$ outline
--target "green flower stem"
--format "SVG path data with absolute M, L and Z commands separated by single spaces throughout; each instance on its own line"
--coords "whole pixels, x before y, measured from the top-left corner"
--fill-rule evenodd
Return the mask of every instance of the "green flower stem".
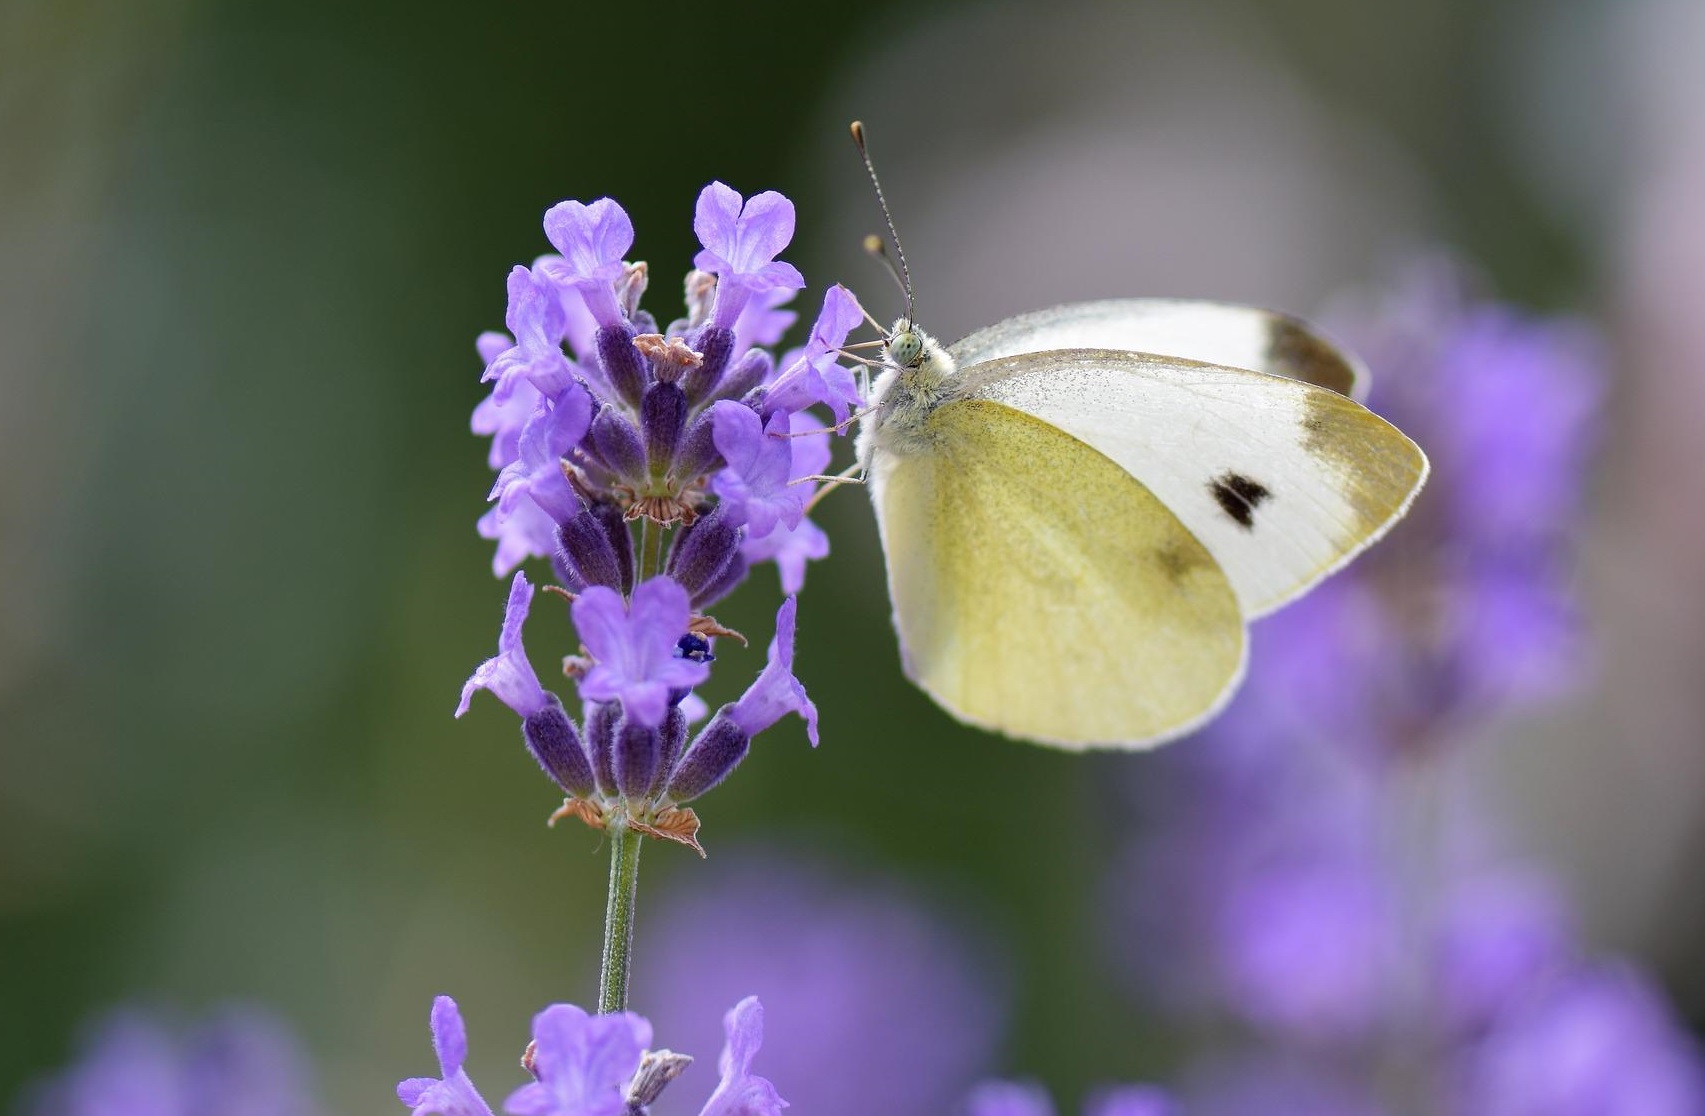
M 627 1006 L 638 877 L 638 862 L 644 835 L 626 824 L 625 819 L 620 814 L 608 825 L 612 854 L 599 992 L 598 1013 L 605 1014 L 624 1011 Z

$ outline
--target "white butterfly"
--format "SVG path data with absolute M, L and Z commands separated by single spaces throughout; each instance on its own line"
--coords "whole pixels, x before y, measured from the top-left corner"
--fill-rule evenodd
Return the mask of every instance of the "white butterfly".
M 1404 513 L 1427 477 L 1427 458 L 1406 435 L 1353 400 L 1364 378 L 1356 361 L 1297 318 L 1247 307 L 1192 301 L 1121 300 L 1064 306 L 1011 318 L 944 348 L 905 318 L 891 330 L 858 445 L 878 519 L 905 673 L 955 717 L 1008 735 L 1067 748 L 1151 746 L 1198 728 L 1228 701 L 1244 671 L 1247 622 L 1296 598 L 1384 534 Z

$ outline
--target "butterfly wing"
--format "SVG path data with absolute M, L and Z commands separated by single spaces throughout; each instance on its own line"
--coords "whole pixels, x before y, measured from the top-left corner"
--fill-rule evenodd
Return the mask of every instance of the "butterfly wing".
M 1359 400 L 1365 397 L 1366 373 L 1358 360 L 1308 323 L 1284 313 L 1239 305 L 1196 300 L 1122 299 L 1071 304 L 1019 315 L 978 331 L 948 348 L 960 368 L 1004 357 L 1059 349 L 1090 348 L 1148 353 L 1265 372 L 1315 384 Z
M 1247 617 L 1259 616 L 1298 596 L 1384 534 L 1406 510 L 1426 478 L 1428 464 L 1422 451 L 1396 428 L 1344 395 L 1286 377 L 1141 353 L 1077 349 L 999 358 L 960 370 L 970 398 L 995 402 L 1032 416 L 1093 448 L 1145 485 L 1206 548 L 1232 585 Z
M 874 455 L 870 480 L 887 561 L 890 590 L 906 673 L 957 718 L 1010 735 L 1069 748 L 1148 746 L 1189 731 L 1217 711 L 1242 675 L 1245 633 L 1235 593 L 1207 549 L 1131 472 L 1057 426 L 1000 402 L 980 398 L 942 404 L 926 420 L 930 452 Z

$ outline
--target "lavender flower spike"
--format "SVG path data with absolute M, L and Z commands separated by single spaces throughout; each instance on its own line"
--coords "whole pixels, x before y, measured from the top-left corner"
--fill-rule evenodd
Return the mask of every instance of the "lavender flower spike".
M 628 719 L 651 730 L 662 725 L 672 689 L 690 689 L 709 677 L 709 665 L 675 656 L 678 641 L 687 631 L 691 607 L 686 590 L 668 577 L 655 577 L 634 588 L 631 609 L 625 607 L 620 594 L 604 586 L 592 586 L 576 597 L 571 613 L 578 634 L 597 662 L 579 683 L 583 699 L 598 702 L 620 701 Z
M 768 648 L 768 664 L 757 680 L 738 701 L 728 708 L 729 717 L 749 736 L 755 736 L 766 730 L 788 713 L 797 713 L 805 720 L 809 740 L 814 748 L 819 742 L 817 709 L 809 699 L 802 683 L 793 675 L 792 668 L 798 598 L 789 596 L 777 612 L 775 634 Z
M 528 615 L 534 591 L 523 572 L 518 571 L 513 579 L 499 641 L 499 653 L 476 668 L 464 685 L 455 715 L 460 718 L 468 709 L 473 695 L 478 689 L 486 689 L 525 719 L 545 708 L 548 698 L 526 656 L 522 641 L 522 627 Z
M 777 1116 L 789 1104 L 780 1097 L 770 1080 L 750 1073 L 750 1064 L 763 1042 L 763 1008 L 757 997 L 749 995 L 727 1013 L 724 1020 L 726 1044 L 719 1060 L 720 1082 L 699 1116 Z
M 694 257 L 694 267 L 717 275 L 719 282 L 710 324 L 718 328 L 733 328 L 751 293 L 779 288 L 797 290 L 805 286 L 804 278 L 794 266 L 774 259 L 791 241 L 796 217 L 792 201 L 774 191 L 766 191 L 743 201 L 741 195 L 721 182 L 713 182 L 701 192 L 695 209 L 694 230 L 704 248 Z
M 403 1104 L 410 1107 L 415 1116 L 493 1116 L 491 1111 L 463 1069 L 467 1053 L 466 1031 L 456 1003 L 451 997 L 442 995 L 435 998 L 431 1015 L 433 1041 L 440 1065 L 441 1078 L 415 1078 L 402 1081 L 397 1085 L 397 1096 Z
M 652 1028 L 644 1018 L 628 1012 L 591 1016 L 577 1006 L 556 1003 L 535 1016 L 533 1030 L 533 1068 L 538 1080 L 516 1090 L 505 1100 L 504 1111 L 515 1116 L 622 1116 L 626 1112 L 625 1089 L 639 1067 L 644 1049 L 651 1043 Z
M 543 225 L 547 237 L 564 258 L 540 263 L 548 279 L 578 294 L 600 328 L 623 327 L 627 322 L 615 295 L 615 282 L 624 276 L 623 259 L 635 239 L 631 221 L 619 204 L 606 197 L 587 205 L 572 200 L 559 203 L 546 212 Z

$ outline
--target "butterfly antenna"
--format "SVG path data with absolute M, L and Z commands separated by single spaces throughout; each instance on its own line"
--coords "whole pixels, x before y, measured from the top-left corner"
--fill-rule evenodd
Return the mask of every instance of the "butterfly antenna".
M 853 121 L 850 126 L 850 132 L 871 180 L 893 242 L 899 265 L 899 272 L 896 277 L 900 282 L 905 298 L 905 319 L 909 324 L 913 319 L 913 301 L 912 286 L 902 246 L 877 175 L 868 153 L 864 127 L 861 121 Z M 873 253 L 888 261 L 886 253 L 878 239 Z M 893 272 L 893 262 L 888 260 L 890 272 Z M 870 242 L 867 237 L 866 248 L 871 251 Z

